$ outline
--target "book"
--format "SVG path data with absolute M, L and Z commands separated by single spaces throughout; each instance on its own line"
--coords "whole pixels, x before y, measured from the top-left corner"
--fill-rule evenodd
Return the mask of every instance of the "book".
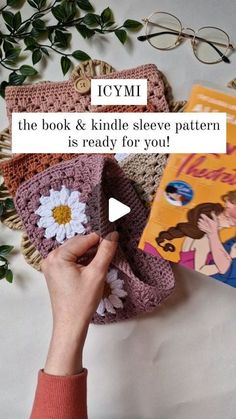
M 227 112 L 227 154 L 175 154 L 170 156 L 151 208 L 150 216 L 139 243 L 139 248 L 147 252 L 195 270 L 232 286 L 236 288 L 236 96 L 221 92 L 199 85 L 194 85 L 192 92 L 185 112 Z

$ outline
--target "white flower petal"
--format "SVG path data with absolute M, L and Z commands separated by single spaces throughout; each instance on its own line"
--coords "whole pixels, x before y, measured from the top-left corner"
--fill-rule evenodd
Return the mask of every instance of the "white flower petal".
M 83 213 L 85 212 L 86 204 L 82 203 L 78 201 L 79 202 L 72 203 L 70 206 L 72 210 L 77 212 L 79 213 Z
M 114 269 L 110 269 L 108 272 L 107 278 L 107 282 L 110 283 L 116 280 L 117 280 L 118 276 L 118 270 L 113 268 Z
M 109 298 L 105 298 L 104 301 L 105 308 L 107 311 L 108 312 L 113 314 L 117 313 L 116 312 L 112 304 L 108 299 Z
M 55 223 L 55 221 L 53 217 L 41 217 L 39 220 L 37 225 L 41 228 L 41 227 L 45 228 L 49 227 Z
M 70 224 L 71 223 L 67 223 L 65 226 L 66 236 L 67 239 L 74 237 L 75 233 L 74 233 L 72 228 Z
M 55 236 L 56 236 L 59 226 L 57 223 L 54 223 L 54 224 L 47 228 L 46 227 L 45 234 L 45 238 L 49 239 Z
M 127 296 L 127 292 L 125 290 L 116 288 L 117 289 L 113 289 L 112 292 L 113 295 L 117 295 L 118 297 L 122 298 Z
M 42 205 L 40 206 L 39 206 L 37 210 L 36 209 L 35 214 L 39 215 L 40 216 L 47 217 L 52 215 L 52 209 L 46 205 Z
M 68 189 L 64 186 L 62 186 L 62 188 L 60 192 L 60 201 L 62 205 L 66 205 L 68 203 L 68 199 L 70 195 L 70 193 L 69 189 Z
M 72 209 L 73 207 L 73 205 L 77 203 L 79 200 L 79 195 L 80 195 L 78 191 L 72 191 L 68 199 L 68 204 Z
M 118 308 L 123 308 L 123 303 L 119 297 L 115 295 L 110 295 L 109 298 L 109 300 L 113 306 L 113 307 Z
M 59 225 L 56 236 L 56 240 L 60 243 L 63 243 L 65 239 L 66 235 L 66 233 L 65 226 L 61 224 L 62 225 Z
M 74 233 L 76 233 L 83 234 L 85 231 L 85 229 L 80 222 L 76 221 L 73 221 L 73 219 L 70 223 L 71 226 Z
M 116 280 L 111 282 L 110 285 L 110 286 L 112 290 L 115 289 L 123 289 L 123 287 L 124 281 L 119 279 Z
M 73 222 L 74 221 L 79 221 L 81 223 L 86 223 L 88 220 L 86 214 L 83 214 L 77 213 L 73 211 L 72 210 L 72 214 L 71 214 Z
M 105 314 L 105 307 L 103 299 L 102 299 L 99 304 L 96 311 L 97 313 L 98 314 L 102 316 L 106 315 Z
M 60 192 L 58 191 L 56 191 L 52 189 L 50 191 L 50 197 L 51 203 L 53 206 L 53 208 L 60 206 L 61 202 L 60 204 Z
M 49 205 L 51 205 L 51 201 L 50 196 L 41 196 L 40 199 L 40 203 L 43 205 L 51 206 Z

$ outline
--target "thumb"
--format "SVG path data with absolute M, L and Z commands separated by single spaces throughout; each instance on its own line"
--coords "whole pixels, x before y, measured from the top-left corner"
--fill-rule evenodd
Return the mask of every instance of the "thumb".
M 211 212 L 212 218 L 217 224 L 218 220 L 217 217 L 214 211 Z
M 103 273 L 103 274 L 107 272 L 116 252 L 118 245 L 118 239 L 119 237 L 118 232 L 115 231 L 111 233 L 106 238 L 102 240 L 99 246 L 96 254 L 89 266 Z

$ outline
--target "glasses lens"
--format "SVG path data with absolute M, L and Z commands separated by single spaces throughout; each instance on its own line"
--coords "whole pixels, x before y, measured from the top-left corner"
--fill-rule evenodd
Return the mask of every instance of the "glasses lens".
M 226 55 L 229 44 L 229 38 L 227 34 L 223 31 L 217 28 L 209 27 L 204 27 L 199 30 L 196 35 L 194 42 L 194 52 L 198 59 L 206 63 L 214 63 L 218 62 L 222 60 L 221 54 Z
M 175 47 L 178 41 L 179 35 L 181 32 L 181 25 L 178 19 L 170 14 L 166 13 L 158 12 L 152 15 L 149 19 L 147 26 L 147 35 L 153 35 L 148 40 L 152 46 L 158 49 L 170 49 Z

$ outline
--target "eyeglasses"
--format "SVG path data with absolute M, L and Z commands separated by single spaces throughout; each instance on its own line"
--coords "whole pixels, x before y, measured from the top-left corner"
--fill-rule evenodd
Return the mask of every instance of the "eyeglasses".
M 136 38 L 140 41 L 148 41 L 151 46 L 159 50 L 169 50 L 177 47 L 186 39 L 190 39 L 194 54 L 199 61 L 206 64 L 215 64 L 220 62 L 231 63 L 227 55 L 234 48 L 230 41 L 229 35 L 221 29 L 216 27 L 206 26 L 202 27 L 196 31 L 190 27 L 183 28 L 181 21 L 175 16 L 169 13 L 163 12 L 155 12 L 147 18 L 142 19 L 146 26 L 146 35 Z

